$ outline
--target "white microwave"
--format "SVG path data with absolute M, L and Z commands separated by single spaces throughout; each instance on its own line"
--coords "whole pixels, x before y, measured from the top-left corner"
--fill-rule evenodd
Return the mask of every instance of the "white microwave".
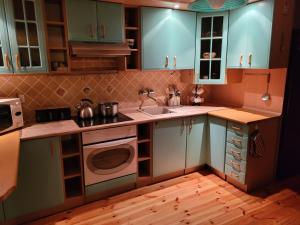
M 20 99 L 16 98 L 0 98 L 0 134 L 8 132 L 24 126 L 22 108 Z

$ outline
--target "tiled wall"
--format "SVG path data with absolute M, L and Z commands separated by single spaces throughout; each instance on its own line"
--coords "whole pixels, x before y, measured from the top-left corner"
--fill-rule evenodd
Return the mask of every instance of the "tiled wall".
M 157 97 L 164 99 L 166 95 L 166 90 L 169 84 L 176 84 L 178 88 L 182 91 L 182 100 L 186 99 L 186 95 L 191 89 L 189 85 L 180 82 L 180 74 L 177 72 L 173 74 L 167 71 L 156 71 L 154 72 L 122 72 L 115 74 L 107 74 L 75 76 L 61 76 L 39 75 L 4 75 L 0 76 L 0 97 L 14 97 L 20 94 L 25 95 L 25 103 L 23 103 L 24 117 L 26 121 L 34 121 L 35 115 L 33 110 L 40 108 L 62 107 L 67 106 L 72 108 L 73 114 L 75 111 L 74 106 L 79 103 L 80 99 L 87 97 L 97 103 L 104 101 L 116 101 L 120 102 L 120 108 L 129 107 L 137 107 L 140 102 L 138 92 L 142 87 L 154 88 Z M 151 99 L 145 104 L 155 104 Z

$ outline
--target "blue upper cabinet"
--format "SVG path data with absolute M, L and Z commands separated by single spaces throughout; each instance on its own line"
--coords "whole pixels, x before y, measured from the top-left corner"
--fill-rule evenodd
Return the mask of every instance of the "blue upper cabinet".
M 3 0 L 0 0 L 0 28 L 1 26 L 0 35 L 0 73 L 12 73 L 13 71 L 13 69 L 11 63 L 11 57 L 9 45 L 8 32 L 7 34 L 6 18 L 4 8 L 4 4 Z
M 124 42 L 124 9 L 122 5 L 113 3 L 100 2 L 89 0 L 68 0 L 67 4 L 68 26 L 69 39 L 72 41 L 95 42 L 117 43 Z
M 96 1 L 85 0 L 68 0 L 67 3 L 68 26 L 68 35 L 70 40 L 75 41 L 89 41 L 94 42 L 98 40 L 97 27 L 97 5 Z
M 43 19 L 41 5 L 41 0 L 4 0 L 5 6 L 7 24 L 12 62 L 14 73 L 43 72 L 47 72 L 47 60 L 45 48 L 45 39 L 43 23 Z
M 98 2 L 97 5 L 98 33 L 98 37 L 100 42 L 110 42 L 119 43 L 124 42 L 125 37 L 124 30 L 124 6 L 123 8 L 121 4 L 115 4 L 102 2 Z
M 269 68 L 271 45 L 274 0 L 266 0 L 260 2 L 254 3 L 230 12 L 229 21 L 228 47 L 227 62 L 227 68 L 247 68 L 262 69 Z
M 141 11 L 142 13 L 142 68 L 145 70 L 164 70 L 187 69 L 194 69 L 195 45 L 196 14 L 197 13 L 168 9 L 143 7 Z
M 223 12 L 221 13 L 213 13 L 205 14 L 199 13 L 197 17 L 196 49 L 195 74 L 195 83 L 202 84 L 225 84 L 226 66 L 227 40 L 228 32 L 228 12 Z

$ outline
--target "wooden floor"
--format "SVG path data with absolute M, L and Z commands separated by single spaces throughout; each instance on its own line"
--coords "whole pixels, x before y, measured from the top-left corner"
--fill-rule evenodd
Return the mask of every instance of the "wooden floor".
M 69 225 L 73 224 L 80 225 L 96 225 L 133 224 L 144 225 L 151 224 L 155 225 L 198 224 L 218 225 L 225 224 L 258 225 L 286 224 L 300 225 L 300 177 L 291 179 L 275 184 L 251 194 L 251 195 L 244 193 L 212 174 L 206 174 L 194 173 L 192 174 L 133 191 L 101 201 L 94 202 L 88 205 L 83 206 L 70 211 L 37 221 L 31 224 L 38 225 L 42 224 Z

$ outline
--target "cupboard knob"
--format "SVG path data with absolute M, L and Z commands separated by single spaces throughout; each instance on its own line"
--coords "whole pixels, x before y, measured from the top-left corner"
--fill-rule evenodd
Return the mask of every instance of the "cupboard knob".
M 166 56 L 165 63 L 165 68 L 167 68 L 169 64 L 169 58 L 170 57 Z
M 253 65 L 252 64 L 252 60 L 253 56 L 252 54 L 249 54 L 248 61 L 249 66 Z
M 243 55 L 241 55 L 240 58 L 240 66 L 244 65 L 243 64 Z
M 176 68 L 177 64 L 177 58 L 178 57 L 174 56 L 174 68 Z

